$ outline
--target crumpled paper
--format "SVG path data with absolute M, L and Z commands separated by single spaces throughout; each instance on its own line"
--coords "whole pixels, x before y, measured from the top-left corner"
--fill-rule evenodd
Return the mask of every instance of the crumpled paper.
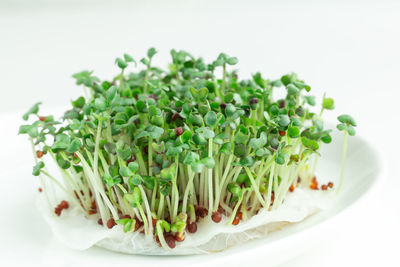
M 118 225 L 110 229 L 98 225 L 96 220 L 86 218 L 76 206 L 64 211 L 60 217 L 56 216 L 49 207 L 43 195 L 38 198 L 37 205 L 56 237 L 70 248 L 78 250 L 84 250 L 94 246 L 102 247 L 113 251 L 131 254 L 154 255 L 185 255 L 211 253 L 218 252 L 253 239 L 263 238 L 271 231 L 276 230 L 288 223 L 300 222 L 309 216 L 329 206 L 331 193 L 327 192 L 315 191 L 305 188 L 297 188 L 294 192 L 288 193 L 282 205 L 275 210 L 269 211 L 263 209 L 256 215 L 245 221 L 241 221 L 237 226 L 227 225 L 228 218 L 224 217 L 220 223 L 203 220 L 198 223 L 198 231 L 194 234 L 187 233 L 184 242 L 177 242 L 175 248 L 167 250 L 160 247 L 154 240 L 152 236 L 147 236 L 138 232 L 124 234 L 122 226 Z

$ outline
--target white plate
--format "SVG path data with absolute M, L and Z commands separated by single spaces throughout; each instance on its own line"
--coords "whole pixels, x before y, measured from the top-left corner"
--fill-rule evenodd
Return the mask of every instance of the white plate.
M 34 199 L 38 184 L 35 177 L 31 176 L 32 162 L 30 147 L 26 137 L 17 136 L 18 127 L 21 122 L 20 114 L 0 115 L 0 125 L 6 126 L 1 135 L 0 144 L 2 151 L 0 155 L 0 178 L 3 185 L 0 190 L 0 211 L 3 218 L 0 222 L 0 230 L 1 238 L 0 249 L 3 259 L 8 258 L 18 265 L 29 264 L 67 266 L 74 266 L 88 264 L 92 266 L 104 266 L 120 264 L 135 264 L 158 265 L 163 264 L 172 265 L 221 264 L 229 262 L 233 264 L 238 257 L 260 257 L 271 265 L 285 261 L 311 246 L 323 237 L 325 233 L 333 233 L 340 230 L 335 226 L 339 219 L 346 219 L 346 214 L 355 203 L 361 203 L 361 199 L 367 196 L 377 184 L 384 171 L 378 153 L 366 140 L 357 136 L 349 139 L 348 155 L 346 163 L 345 179 L 342 191 L 336 198 L 334 207 L 312 216 L 300 223 L 289 225 L 278 231 L 273 232 L 263 239 L 253 241 L 217 254 L 211 255 L 168 257 L 154 257 L 119 254 L 95 247 L 85 251 L 73 251 L 54 239 L 49 229 L 34 206 Z M 340 133 L 334 132 L 333 137 L 333 144 L 324 146 L 321 151 L 322 156 L 317 169 L 317 175 L 320 180 L 335 180 L 340 171 L 341 149 L 342 138 Z

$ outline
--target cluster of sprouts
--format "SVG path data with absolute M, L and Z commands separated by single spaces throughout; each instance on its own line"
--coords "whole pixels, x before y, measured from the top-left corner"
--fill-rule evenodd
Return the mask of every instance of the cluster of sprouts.
M 211 220 L 218 224 L 224 217 L 227 224 L 234 225 L 255 215 L 262 209 L 272 210 L 278 208 L 289 193 L 301 183 L 310 184 L 314 174 L 322 143 L 331 143 L 330 129 L 325 129 L 322 116 L 324 110 L 332 110 L 335 106 L 333 100 L 324 96 L 321 108 L 316 113 L 311 110 L 316 104 L 315 97 L 308 95 L 311 87 L 294 74 L 283 75 L 279 80 L 270 80 L 257 73 L 247 80 L 240 80 L 236 71 L 228 71 L 229 67 L 237 64 L 238 59 L 222 53 L 210 65 L 184 51 L 171 51 L 172 61 L 166 71 L 152 65 L 152 60 L 157 51 L 150 47 L 146 57 L 139 61 L 145 68 L 128 73 L 128 69 L 138 67 L 136 62 L 128 53 L 115 60 L 121 72 L 111 80 L 101 80 L 90 71 L 84 71 L 73 75 L 78 85 L 82 85 L 86 96 L 72 101 L 72 108 L 66 111 L 61 121 L 55 120 L 53 116 L 39 116 L 39 102 L 22 117 L 26 120 L 33 116 L 36 120 L 20 127 L 20 133 L 28 135 L 31 142 L 35 160 L 33 175 L 39 176 L 42 188 L 52 206 L 50 190 L 56 186 L 68 196 L 68 200 L 87 216 L 110 228 L 117 224 L 122 225 L 125 232 L 140 231 L 147 235 L 154 235 L 154 239 L 166 249 L 175 247 L 175 241 L 183 241 L 186 234 L 196 233 L 198 220 Z M 344 158 L 347 144 L 347 135 L 355 135 L 355 121 L 348 115 L 342 115 L 337 129 L 345 131 Z M 57 175 L 49 173 L 45 165 L 45 157 L 55 161 L 61 172 Z M 63 208 L 68 208 L 68 203 L 62 202 L 56 209 L 55 214 L 60 215 Z M 285 96 L 276 100 L 273 91 L 281 90 Z M 222 72 L 221 78 L 217 77 L 216 72 Z M 339 187 L 343 176 L 342 170 L 339 181 Z

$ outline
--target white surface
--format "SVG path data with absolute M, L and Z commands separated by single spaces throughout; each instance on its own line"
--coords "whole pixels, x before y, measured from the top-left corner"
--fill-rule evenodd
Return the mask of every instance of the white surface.
M 336 100 L 336 111 L 328 114 L 332 119 L 339 113 L 353 113 L 359 124 L 358 132 L 376 145 L 385 156 L 384 160 L 388 167 L 388 176 L 380 191 L 372 199 L 348 213 L 315 244 L 309 244 L 306 237 L 299 256 L 287 262 L 282 266 L 399 266 L 397 241 L 400 237 L 399 188 L 398 154 L 399 146 L 397 135 L 399 119 L 398 103 L 400 87 L 397 78 L 400 72 L 400 3 L 396 1 L 357 2 L 353 1 L 334 2 L 294 1 L 267 2 L 263 1 L 158 1 L 125 1 L 111 6 L 106 2 L 88 1 L 83 4 L 77 1 L 20 1 L 0 1 L 0 113 L 26 109 L 31 103 L 41 99 L 48 108 L 60 105 L 82 93 L 75 85 L 69 74 L 85 69 L 94 69 L 99 76 L 109 77 L 117 71 L 112 64 L 115 57 L 126 51 L 140 58 L 149 46 L 155 46 L 160 52 L 157 62 L 165 65 L 170 48 L 183 48 L 209 59 L 214 58 L 221 50 L 239 57 L 240 75 L 247 75 L 252 72 L 261 71 L 267 76 L 275 78 L 286 72 L 294 71 L 311 84 L 314 94 L 321 95 L 325 91 Z M 2 182 L 0 189 L 0 214 L 15 214 L 17 221 L 2 216 L 0 223 L 0 234 L 11 233 L 12 239 L 0 238 L 0 264 L 5 266 L 20 265 L 51 265 L 63 266 L 88 264 L 96 260 L 106 264 L 128 262 L 130 257 L 123 255 L 116 261 L 110 261 L 110 253 L 97 249 L 87 252 L 70 251 L 53 239 L 47 227 L 32 207 L 33 193 L 36 187 L 34 178 L 26 177 L 26 181 L 13 181 L 13 177 L 22 175 L 21 165 L 30 164 L 30 155 L 14 155 L 28 144 L 21 138 L 14 144 L 16 149 L 4 151 L 9 141 L 6 137 L 14 134 L 18 130 L 7 127 L 15 123 L 4 118 L 0 123 L 2 129 L 0 147 L 4 150 L 0 154 L 0 178 Z M 261 253 L 256 257 L 215 257 L 209 264 L 228 264 L 268 262 Z M 55 254 L 66 256 L 57 261 L 50 255 L 40 254 L 44 247 L 51 247 Z M 21 251 L 31 251 L 30 255 L 21 255 Z M 149 261 L 145 258 L 138 258 L 144 263 Z M 20 160 L 8 160 L 17 156 Z M 31 186 L 19 186 L 24 182 Z M 202 261 L 194 257 L 196 263 Z

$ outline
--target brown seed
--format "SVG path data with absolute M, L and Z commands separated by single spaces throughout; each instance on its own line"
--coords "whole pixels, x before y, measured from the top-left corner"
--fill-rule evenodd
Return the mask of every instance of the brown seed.
M 331 182 L 329 182 L 328 185 L 329 188 L 333 188 L 333 183 Z
M 236 216 L 240 219 L 238 220 L 242 220 L 243 218 L 243 213 L 240 211 L 238 211 Z
M 95 200 L 93 200 L 91 204 L 91 209 L 97 209 L 97 206 Z
M 171 249 L 175 248 L 176 246 L 175 238 L 171 235 L 165 235 L 165 240 L 168 245 Z
M 131 219 L 131 216 L 127 214 L 125 215 L 124 215 L 120 218 L 123 219 L 127 219 L 125 218 L 130 219 Z
M 199 207 L 199 214 L 201 218 L 203 218 L 207 216 L 208 215 L 208 211 L 207 209 L 203 207 Z
M 36 154 L 37 158 L 42 158 L 44 154 L 44 152 L 42 151 L 37 151 Z
M 222 206 L 219 206 L 218 208 L 218 212 L 222 214 L 224 213 L 224 208 L 223 210 Z
M 220 106 L 221 109 L 225 109 L 227 105 L 226 103 L 221 103 Z
M 238 217 L 236 216 L 233 221 L 232 224 L 232 225 L 236 225 L 239 224 L 239 220 L 240 221 Z
M 286 104 L 287 103 L 283 100 L 279 102 L 279 108 L 284 108 Z
M 116 225 L 115 220 L 112 218 L 110 218 L 107 222 L 107 227 L 110 229 Z
M 326 185 L 322 185 L 321 188 L 323 190 L 327 190 L 328 188 L 328 186 Z
M 178 136 L 182 135 L 183 133 L 183 128 L 182 127 L 178 127 L 174 129 L 175 135 Z
M 92 209 L 87 212 L 89 213 L 87 214 L 92 215 L 97 213 L 97 210 L 94 210 Z
M 292 192 L 294 191 L 294 186 L 292 185 L 289 187 L 289 191 Z
M 195 233 L 197 230 L 197 226 L 196 222 L 192 222 L 194 223 L 190 223 L 187 225 L 187 229 L 189 233 Z
M 222 216 L 220 212 L 216 211 L 214 212 L 213 213 L 211 217 L 212 219 L 215 223 L 219 223 L 222 219 Z
M 41 187 L 39 187 L 38 190 L 40 192 L 42 192 L 43 191 Z
M 98 224 L 100 225 L 103 225 L 103 222 L 101 218 L 98 220 Z
M 39 119 L 41 121 L 45 121 L 46 119 L 46 117 L 44 116 L 40 116 Z
M 185 233 L 183 232 L 179 233 L 177 233 L 176 237 L 175 235 L 175 239 L 177 242 L 181 242 L 184 241 L 185 237 Z
M 156 227 L 157 219 L 152 219 L 152 223 L 153 227 Z
M 62 209 L 60 207 L 56 207 L 55 210 L 55 214 L 58 216 L 62 215 L 61 214 Z
M 286 131 L 278 130 L 280 131 L 278 131 L 280 136 L 285 136 L 286 135 Z
M 135 233 L 140 227 L 139 221 L 136 221 L 134 231 Z
M 155 239 L 159 246 L 161 246 L 161 243 L 157 234 L 155 237 Z
M 63 200 L 62 202 L 61 200 L 60 207 L 63 209 L 68 209 L 69 207 L 69 203 L 67 201 Z

